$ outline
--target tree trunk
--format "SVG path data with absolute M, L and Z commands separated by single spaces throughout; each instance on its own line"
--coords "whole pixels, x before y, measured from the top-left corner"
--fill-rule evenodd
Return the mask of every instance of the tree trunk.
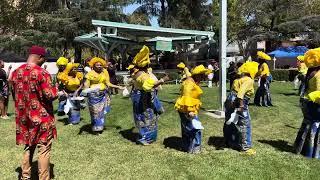
M 166 27 L 166 13 L 165 0 L 160 0 L 161 4 L 161 24 L 159 25 Z

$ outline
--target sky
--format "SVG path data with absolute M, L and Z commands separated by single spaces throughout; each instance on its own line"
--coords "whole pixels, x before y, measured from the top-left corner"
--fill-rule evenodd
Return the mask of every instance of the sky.
M 141 5 L 137 4 L 134 4 L 130 5 L 124 8 L 123 11 L 125 14 L 131 14 Z M 158 20 L 157 22 L 157 17 L 152 17 L 150 21 L 152 26 L 155 27 L 159 27 Z
M 134 4 L 130 5 L 124 8 L 123 11 L 125 14 L 131 14 L 141 5 L 137 4 Z M 157 17 L 152 17 L 150 21 L 152 26 L 155 27 L 159 27 L 158 20 L 157 22 Z M 212 1 L 213 0 L 208 0 L 208 3 L 211 3 Z

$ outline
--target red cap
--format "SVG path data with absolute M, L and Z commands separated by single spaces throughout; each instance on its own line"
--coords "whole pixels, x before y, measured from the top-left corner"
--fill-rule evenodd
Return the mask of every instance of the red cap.
M 34 54 L 42 56 L 45 56 L 46 55 L 46 51 L 45 48 L 38 46 L 32 46 L 29 50 L 29 54 Z

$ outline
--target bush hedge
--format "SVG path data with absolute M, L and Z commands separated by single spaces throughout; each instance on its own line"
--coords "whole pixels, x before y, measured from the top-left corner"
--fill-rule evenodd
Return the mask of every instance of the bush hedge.
M 276 70 L 272 70 L 271 72 L 273 79 L 273 80 L 280 81 L 293 81 L 296 75 L 299 73 L 297 69 L 274 69 Z

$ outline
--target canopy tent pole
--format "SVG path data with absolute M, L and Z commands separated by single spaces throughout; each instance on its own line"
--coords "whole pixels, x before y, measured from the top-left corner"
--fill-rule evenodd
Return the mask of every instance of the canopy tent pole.
M 226 59 L 227 51 L 226 53 L 227 41 L 227 0 L 220 0 L 220 33 L 219 46 L 220 52 L 219 50 L 220 61 L 219 65 L 220 65 L 219 71 L 220 75 L 219 74 L 220 88 L 220 105 L 221 111 L 224 111 L 224 103 L 226 99 Z

